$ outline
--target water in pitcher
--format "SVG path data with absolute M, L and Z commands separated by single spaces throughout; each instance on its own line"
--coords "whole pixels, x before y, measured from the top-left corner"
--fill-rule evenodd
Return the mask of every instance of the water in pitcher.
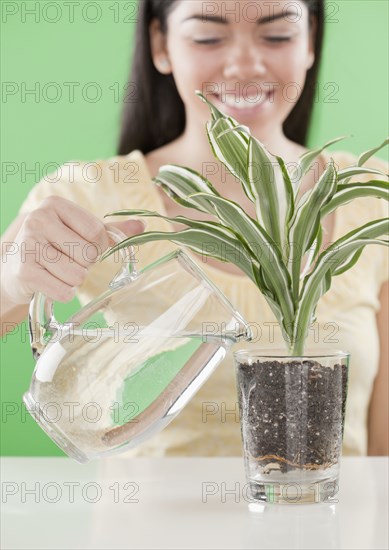
M 235 340 L 226 333 L 215 336 L 181 333 L 172 335 L 160 330 L 141 327 L 125 331 L 119 331 L 107 328 L 93 331 L 67 331 L 56 341 L 51 343 L 37 363 L 34 385 L 29 395 L 34 395 L 34 403 L 27 396 L 26 403 L 32 413 L 43 415 L 46 431 L 50 425 L 55 431 L 59 440 L 61 433 L 66 434 L 66 440 L 90 458 L 118 450 L 125 445 L 132 448 L 166 426 L 183 408 L 225 355 L 228 348 Z

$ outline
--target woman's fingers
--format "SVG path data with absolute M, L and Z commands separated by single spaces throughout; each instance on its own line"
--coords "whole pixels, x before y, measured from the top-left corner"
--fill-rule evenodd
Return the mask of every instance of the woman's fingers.
M 83 240 L 89 243 L 94 243 L 99 249 L 105 251 L 109 244 L 109 241 L 104 223 L 91 213 L 74 203 L 60 197 L 52 196 L 43 201 L 42 206 L 45 210 L 51 208 L 61 222 L 75 233 L 79 235 Z M 95 260 L 98 256 L 100 251 L 97 251 Z
M 72 230 L 66 226 L 62 226 L 56 238 L 52 238 L 48 242 L 46 235 L 41 238 L 46 237 L 45 241 L 41 245 L 41 254 L 44 260 L 49 261 L 55 261 L 51 259 L 62 255 L 70 260 L 71 263 L 76 263 L 77 265 L 85 268 L 90 266 L 90 264 L 94 263 L 103 251 L 102 247 L 96 243 L 88 242 Z
M 58 197 L 49 197 L 43 201 L 40 207 L 28 215 L 24 222 L 23 231 L 23 239 L 32 245 L 40 264 L 54 261 L 52 257 L 58 257 L 62 255 L 69 258 L 71 262 L 83 267 L 87 267 L 96 261 L 101 254 L 109 245 L 109 238 L 104 224 L 98 219 L 80 207 L 65 199 Z M 66 225 L 63 220 L 67 221 Z
M 70 286 L 78 286 L 82 284 L 87 275 L 88 271 L 85 263 L 85 267 L 67 255 L 64 254 L 51 243 L 46 243 L 42 250 L 37 263 L 49 273 L 59 280 Z
M 69 302 L 74 298 L 76 291 L 76 287 L 68 284 L 61 280 L 55 277 L 42 267 L 37 266 L 35 270 L 30 273 L 29 285 L 33 286 L 35 292 L 41 292 L 54 301 L 65 302 Z

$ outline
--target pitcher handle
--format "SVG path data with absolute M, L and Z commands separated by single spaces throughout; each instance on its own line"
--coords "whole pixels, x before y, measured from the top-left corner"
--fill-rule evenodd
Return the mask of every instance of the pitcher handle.
M 34 359 L 37 360 L 40 356 L 48 343 L 55 333 L 65 327 L 56 320 L 54 313 L 54 306 L 53 301 L 41 292 L 36 292 L 31 299 L 28 318 L 29 326 L 30 344 Z M 139 275 L 136 269 L 136 261 L 134 252 L 134 248 L 131 246 L 120 249 L 122 260 L 121 268 L 108 285 L 112 288 L 116 288 L 121 286 L 130 279 L 133 280 Z M 116 227 L 108 224 L 106 224 L 107 233 L 116 244 L 127 238 L 125 234 Z

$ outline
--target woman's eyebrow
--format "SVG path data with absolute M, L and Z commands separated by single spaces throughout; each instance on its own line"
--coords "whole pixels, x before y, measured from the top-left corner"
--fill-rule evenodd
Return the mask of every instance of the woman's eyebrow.
M 185 22 L 189 20 L 198 20 L 204 22 L 210 22 L 222 24 L 229 24 L 229 20 L 225 17 L 220 16 L 216 15 L 206 14 L 199 14 L 190 16 L 182 20 L 181 23 Z M 256 24 L 261 25 L 265 24 L 284 18 L 286 19 L 289 16 L 295 17 L 297 12 L 289 10 L 290 11 L 283 11 L 279 13 L 259 18 L 256 22 Z

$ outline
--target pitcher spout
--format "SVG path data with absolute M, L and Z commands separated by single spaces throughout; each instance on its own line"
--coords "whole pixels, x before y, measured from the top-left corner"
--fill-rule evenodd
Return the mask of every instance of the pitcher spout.
M 202 341 L 204 342 L 221 341 L 224 345 L 230 346 L 242 340 L 252 341 L 253 335 L 250 326 L 245 321 L 234 318 L 228 323 L 222 322 L 221 324 L 213 322 L 204 322 L 202 325 Z
M 242 340 L 245 340 L 249 342 L 253 340 L 253 334 L 251 329 L 249 325 L 244 325 L 246 326 L 241 327 L 241 331 L 236 335 L 236 341 L 238 342 Z

